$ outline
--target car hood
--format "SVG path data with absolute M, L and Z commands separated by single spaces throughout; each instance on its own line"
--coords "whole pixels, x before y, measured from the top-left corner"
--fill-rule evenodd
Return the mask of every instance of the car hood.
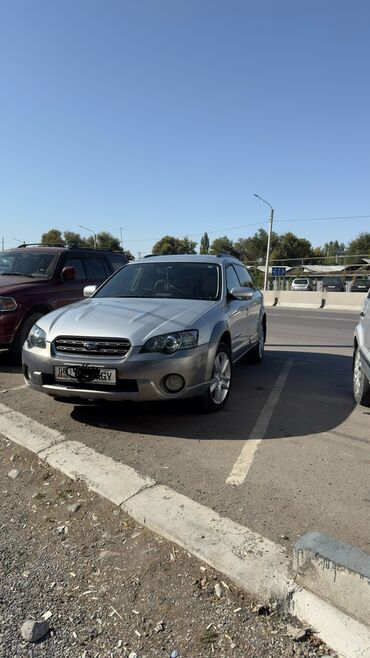
M 58 336 L 64 335 L 79 337 L 103 337 L 128 338 L 134 346 L 140 346 L 151 337 L 155 335 L 196 328 L 196 321 L 209 310 L 215 307 L 217 302 L 197 300 L 191 300 L 131 298 L 91 298 L 50 313 L 40 319 L 37 324 L 47 332 L 47 340 L 51 342 Z
M 5 275 L 0 277 L 0 294 L 5 295 L 5 294 L 12 295 L 18 290 L 21 290 L 26 285 L 30 284 L 34 284 L 39 280 L 33 277 L 9 276 Z

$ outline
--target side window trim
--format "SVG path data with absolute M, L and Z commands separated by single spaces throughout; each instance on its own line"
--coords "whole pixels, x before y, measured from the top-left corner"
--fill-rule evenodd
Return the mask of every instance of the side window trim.
M 239 277 L 232 263 L 229 263 L 226 268 L 226 291 L 227 295 L 229 293 L 228 280 L 228 273 L 229 269 L 233 271 L 235 275 L 240 287 L 241 287 L 241 285 Z

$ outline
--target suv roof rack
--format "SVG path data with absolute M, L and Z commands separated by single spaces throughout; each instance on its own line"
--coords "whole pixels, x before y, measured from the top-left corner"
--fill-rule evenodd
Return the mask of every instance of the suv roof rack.
M 39 247 L 44 247 L 49 248 L 47 247 L 70 249 L 77 249 L 96 250 L 93 246 L 78 245 L 73 243 L 69 244 L 55 243 L 25 243 L 25 242 L 16 246 L 16 248 Z M 111 248 L 102 248 L 100 247 L 96 249 L 99 251 L 113 252 L 116 253 L 120 253 L 124 254 L 124 251 L 114 250 Z
M 36 246 L 34 247 L 57 247 L 59 248 L 64 247 L 66 246 L 60 243 L 46 243 L 48 244 L 42 243 L 25 243 L 25 242 L 15 247 L 18 248 L 24 248 Z
M 217 257 L 223 257 L 230 258 L 236 260 L 238 260 L 237 257 L 234 256 L 230 254 L 226 253 L 223 253 L 221 252 L 217 254 Z

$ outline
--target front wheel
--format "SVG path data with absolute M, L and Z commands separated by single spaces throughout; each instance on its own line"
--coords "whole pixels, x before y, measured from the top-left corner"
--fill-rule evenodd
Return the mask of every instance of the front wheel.
M 363 370 L 360 353 L 358 347 L 354 355 L 353 370 L 353 392 L 355 401 L 359 404 L 366 406 L 370 406 L 370 383 L 366 375 Z
M 199 408 L 202 413 L 211 413 L 221 410 L 225 405 L 228 399 L 230 392 L 232 380 L 232 362 L 230 349 L 226 344 L 220 343 L 217 349 L 213 364 L 212 374 L 208 389 L 204 395 L 198 399 Z

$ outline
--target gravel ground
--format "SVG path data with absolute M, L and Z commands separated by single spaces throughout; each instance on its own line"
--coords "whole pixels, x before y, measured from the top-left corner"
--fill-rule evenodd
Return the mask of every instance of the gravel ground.
M 138 525 L 107 501 L 90 492 L 82 482 L 73 482 L 50 468 L 31 454 L 0 438 L 0 656 L 6 658 L 163 658 L 179 655 L 183 658 L 274 658 L 336 656 L 308 631 L 304 634 L 300 622 L 265 609 L 219 574 L 184 551 Z M 37 643 L 28 643 L 20 636 L 20 628 L 25 620 L 46 618 L 50 625 L 49 633 Z M 302 636 L 299 642 L 291 638 L 294 632 Z

